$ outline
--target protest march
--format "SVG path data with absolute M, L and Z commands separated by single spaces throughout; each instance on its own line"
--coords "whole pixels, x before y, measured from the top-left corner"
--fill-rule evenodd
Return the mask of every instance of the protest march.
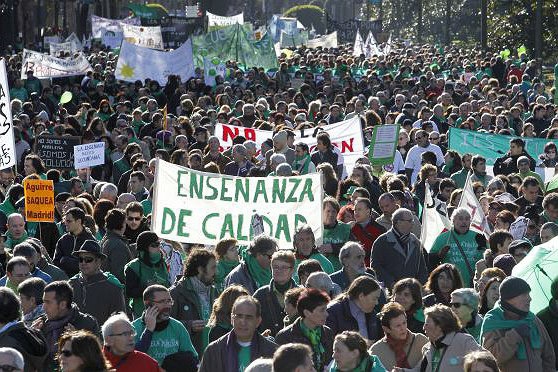
M 307 24 L 301 9 L 316 11 L 317 5 L 303 5 L 256 20 L 251 9 L 222 11 L 188 3 L 184 18 L 160 5 L 129 3 L 116 19 L 93 7 L 84 25 L 59 29 L 42 31 L 40 41 L 0 48 L 0 370 L 28 372 L 188 371 L 205 372 L 295 371 L 416 372 L 556 372 L 558 360 L 558 63 L 528 43 L 495 48 L 401 37 L 397 30 L 383 29 L 382 20 L 363 14 L 345 20 L 323 11 L 324 29 Z

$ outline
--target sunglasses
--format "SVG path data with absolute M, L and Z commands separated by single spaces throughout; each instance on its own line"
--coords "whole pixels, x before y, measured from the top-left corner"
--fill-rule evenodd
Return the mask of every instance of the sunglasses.
M 96 260 L 94 259 L 96 258 L 86 257 L 79 257 L 79 262 L 82 263 L 91 263 Z
M 70 350 L 61 350 L 59 353 L 59 355 L 67 358 L 72 356 L 74 355 L 72 351 Z
M 127 220 L 130 221 L 141 221 L 142 217 L 127 217 Z

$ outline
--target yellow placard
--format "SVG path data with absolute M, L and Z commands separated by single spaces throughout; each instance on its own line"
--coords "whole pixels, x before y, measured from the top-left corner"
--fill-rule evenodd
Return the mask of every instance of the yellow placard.
M 25 210 L 25 219 L 29 222 L 54 222 L 54 192 L 53 181 L 49 180 L 39 180 L 31 179 L 24 182 Z

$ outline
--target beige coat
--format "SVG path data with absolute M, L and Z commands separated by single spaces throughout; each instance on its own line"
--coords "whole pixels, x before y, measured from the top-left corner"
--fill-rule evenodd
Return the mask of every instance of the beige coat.
M 405 346 L 405 349 L 407 353 L 407 358 L 409 365 L 413 367 L 418 364 L 419 364 L 423 357 L 422 352 L 423 346 L 428 343 L 428 339 L 425 335 L 418 333 L 411 333 L 412 337 L 411 336 Z M 387 342 L 387 338 L 383 337 L 371 346 L 370 353 L 377 356 L 388 371 L 395 367 L 396 361 L 395 353 L 389 346 Z
M 427 362 L 425 372 L 463 372 L 463 359 L 471 351 L 483 350 L 482 348 L 471 335 L 464 333 L 458 333 L 452 332 L 447 334 L 442 341 L 447 346 L 443 352 L 442 350 L 443 356 L 440 362 L 439 368 L 435 371 L 432 370 L 432 358 L 433 348 L 430 342 L 423 347 L 422 353 Z M 409 372 L 421 371 L 421 366 L 422 362 L 419 362 L 413 369 L 403 369 L 404 371 Z
M 556 371 L 555 362 L 555 355 L 553 345 L 549 335 L 543 324 L 539 319 L 535 317 L 535 321 L 541 338 L 542 349 L 532 349 L 529 342 L 525 342 L 527 357 L 525 360 L 518 360 L 515 354 L 522 338 L 515 329 L 508 329 L 496 330 L 485 333 L 482 342 L 483 346 L 495 356 L 502 371 L 509 372 L 552 372 Z

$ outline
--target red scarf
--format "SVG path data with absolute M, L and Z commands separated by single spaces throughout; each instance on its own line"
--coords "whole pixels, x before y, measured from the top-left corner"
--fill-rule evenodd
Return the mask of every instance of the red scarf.
M 412 334 L 408 331 L 406 338 L 402 340 L 393 339 L 390 335 L 386 335 L 387 341 L 388 346 L 394 351 L 395 355 L 396 362 L 395 367 L 406 368 L 411 368 L 407 359 L 407 355 L 405 351 L 405 347 L 411 335 Z

